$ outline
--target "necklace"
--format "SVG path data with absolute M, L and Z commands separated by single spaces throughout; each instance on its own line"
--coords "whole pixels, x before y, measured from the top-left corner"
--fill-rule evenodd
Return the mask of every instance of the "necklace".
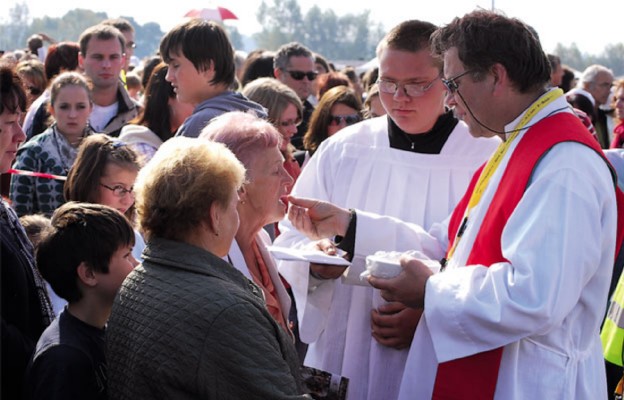
M 401 132 L 411 144 L 410 149 L 413 150 L 415 149 L 415 142 L 416 141 L 412 140 L 412 135 L 408 134 L 409 133 L 403 132 L 401 129 Z

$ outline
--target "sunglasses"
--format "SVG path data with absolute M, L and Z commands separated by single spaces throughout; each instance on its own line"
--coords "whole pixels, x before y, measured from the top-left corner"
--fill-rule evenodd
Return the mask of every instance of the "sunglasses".
M 318 72 L 314 71 L 305 72 L 301 71 L 291 70 L 285 70 L 285 72 L 288 72 L 291 77 L 295 80 L 300 81 L 304 79 L 305 76 L 310 81 L 311 81 L 315 80 L 318 75 Z
M 329 118 L 329 124 L 332 125 L 340 125 L 344 122 L 346 126 L 352 125 L 356 123 L 361 121 L 361 117 L 357 114 L 353 114 L 351 115 L 331 115 Z
M 27 88 L 30 94 L 34 96 L 40 95 L 42 92 L 41 90 L 35 87 L 30 86 Z

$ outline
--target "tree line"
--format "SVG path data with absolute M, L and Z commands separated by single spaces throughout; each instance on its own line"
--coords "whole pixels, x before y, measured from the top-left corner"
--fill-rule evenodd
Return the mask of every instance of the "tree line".
M 376 45 L 386 32 L 382 24 L 371 21 L 370 10 L 364 10 L 356 14 L 336 15 L 333 10 L 323 10 L 315 5 L 304 14 L 297 0 L 264 0 L 255 15 L 262 28 L 260 32 L 253 34 L 251 38 L 245 37 L 234 27 L 224 25 L 235 48 L 248 51 L 254 48 L 245 48 L 244 44 L 255 43 L 255 47 L 275 51 L 280 45 L 293 41 L 298 41 L 330 60 L 368 60 L 374 57 Z M 77 8 L 68 12 L 60 18 L 45 17 L 32 19 L 26 2 L 17 4 L 9 10 L 9 22 L 0 23 L 0 49 L 9 51 L 26 47 L 26 40 L 32 34 L 42 32 L 59 41 L 67 40 L 76 41 L 83 30 L 109 17 L 106 13 Z M 616 76 L 624 76 L 624 43 L 606 45 L 602 53 L 597 55 L 583 53 L 574 43 L 567 47 L 561 44 L 556 45 L 554 53 L 561 57 L 563 63 L 579 71 L 594 63 L 605 65 L 613 70 Z M 164 34 L 159 24 L 152 22 L 140 24 L 131 16 L 123 16 L 135 26 L 137 47 L 135 53 L 140 59 L 157 53 L 160 40 Z

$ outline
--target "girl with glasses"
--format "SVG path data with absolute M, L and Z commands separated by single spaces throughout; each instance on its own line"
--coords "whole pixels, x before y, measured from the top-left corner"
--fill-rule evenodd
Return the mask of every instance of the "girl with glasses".
M 104 134 L 95 134 L 84 140 L 75 162 L 68 175 L 64 190 L 65 200 L 70 201 L 88 202 L 106 205 L 121 211 L 134 226 L 135 208 L 134 183 L 141 166 L 137 153 L 128 144 Z M 139 261 L 145 243 L 140 233 L 135 230 L 135 244 L 132 255 Z

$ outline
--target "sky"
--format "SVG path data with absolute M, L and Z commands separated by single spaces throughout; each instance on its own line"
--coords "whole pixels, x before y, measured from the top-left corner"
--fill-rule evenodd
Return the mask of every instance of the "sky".
M 558 42 L 568 47 L 574 42 L 583 53 L 597 54 L 602 52 L 606 44 L 624 43 L 624 0 L 479 0 L 360 0 L 356 1 L 316 0 L 297 0 L 303 13 L 316 4 L 323 10 L 332 9 L 337 15 L 356 14 L 364 10 L 369 10 L 371 20 L 382 24 L 386 30 L 406 19 L 421 19 L 440 25 L 450 22 L 454 17 L 462 15 L 479 7 L 489 9 L 493 7 L 504 12 L 508 16 L 518 18 L 531 25 L 538 31 L 545 51 L 552 52 Z M 238 20 L 227 21 L 226 25 L 234 26 L 243 34 L 248 35 L 261 30 L 255 15 L 262 0 L 202 0 L 149 1 L 143 0 L 110 0 L 79 2 L 72 0 L 18 0 L 27 4 L 32 17 L 61 17 L 68 11 L 79 7 L 105 12 L 111 17 L 126 15 L 133 16 L 138 23 L 154 22 L 159 23 L 162 30 L 166 31 L 183 20 L 183 15 L 190 9 L 219 6 L 226 7 L 238 16 Z M 4 0 L 0 9 L 0 22 L 7 23 L 9 11 L 18 1 L 13 0 Z M 264 0 L 269 4 L 273 4 L 273 0 Z

